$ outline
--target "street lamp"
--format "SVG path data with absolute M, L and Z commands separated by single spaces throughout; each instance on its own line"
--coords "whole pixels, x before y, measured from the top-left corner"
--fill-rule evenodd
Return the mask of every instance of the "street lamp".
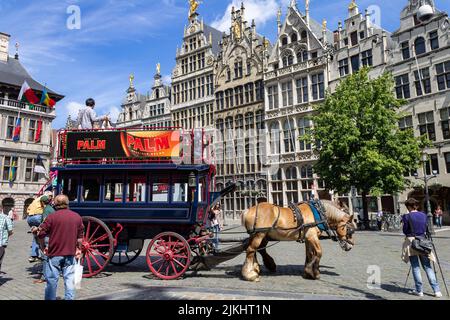
M 421 161 L 423 164 L 423 168 L 424 176 L 419 178 L 418 173 L 414 173 L 415 179 L 419 180 L 424 181 L 425 187 L 425 192 L 426 210 L 429 228 L 430 231 L 433 235 L 434 233 L 433 216 L 431 210 L 430 199 L 429 195 L 428 182 L 432 179 L 437 177 L 437 171 L 433 170 L 431 175 L 427 175 L 426 172 L 426 164 L 428 161 L 428 154 L 423 152 L 422 156 Z

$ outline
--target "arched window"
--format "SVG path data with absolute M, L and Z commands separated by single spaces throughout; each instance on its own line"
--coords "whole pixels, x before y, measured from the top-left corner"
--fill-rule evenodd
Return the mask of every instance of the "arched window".
M 224 123 L 223 119 L 218 119 L 216 122 L 216 130 L 217 128 L 216 137 L 216 141 L 223 141 L 224 129 Z
M 283 129 L 284 133 L 284 152 L 294 152 L 295 150 L 295 124 L 294 120 L 291 120 L 287 121 L 287 119 L 284 123 Z
M 244 118 L 242 114 L 238 114 L 240 115 L 237 115 L 235 121 L 236 137 L 239 138 L 243 138 L 244 136 Z
M 298 37 L 296 33 L 295 33 L 291 35 L 291 43 L 297 42 L 298 41 Z
M 420 37 L 416 39 L 414 45 L 415 45 L 415 49 L 416 55 L 420 55 L 426 53 L 426 49 L 425 40 L 423 37 Z
M 288 43 L 288 38 L 285 36 L 281 38 L 281 44 L 282 46 L 286 46 Z
M 292 54 L 289 54 L 283 57 L 283 67 L 287 67 L 293 65 L 294 61 L 294 58 Z
M 273 123 L 272 122 L 270 129 L 270 149 L 272 154 L 280 154 L 281 145 L 280 136 L 280 130 L 279 123 L 277 122 Z

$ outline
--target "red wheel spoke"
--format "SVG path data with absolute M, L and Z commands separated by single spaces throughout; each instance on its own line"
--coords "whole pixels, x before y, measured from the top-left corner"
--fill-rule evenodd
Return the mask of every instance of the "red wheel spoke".
M 168 264 L 165 272 L 166 275 L 169 276 L 169 272 L 170 264 Z
M 157 269 L 157 273 L 160 273 L 161 271 L 161 270 L 165 264 L 165 261 L 163 261 L 163 264 L 162 262 L 158 270 Z
M 91 224 L 89 220 L 88 223 L 86 230 L 85 237 L 87 240 L 89 236 L 90 227 L 90 223 Z
M 103 267 L 98 261 L 93 254 L 92 256 L 91 254 L 92 258 L 97 265 L 101 268 Z
M 93 232 L 91 236 L 88 240 L 88 242 L 93 242 L 91 241 L 94 236 L 97 232 L 100 227 L 100 225 L 98 225 L 94 232 Z
M 187 265 L 184 265 L 176 259 L 172 260 L 175 262 L 184 269 L 186 266 Z
M 89 242 L 92 243 L 96 243 L 104 240 L 108 238 L 109 237 L 107 233 L 104 234 L 96 239 Z
M 109 257 L 106 255 L 99 252 L 98 250 L 93 249 L 92 248 L 91 253 L 94 252 L 101 256 L 106 260 L 108 260 Z
M 90 254 L 88 251 L 86 254 L 86 260 L 89 272 L 90 274 L 94 273 L 92 271 L 92 268 L 90 260 Z
M 110 247 L 110 244 L 94 244 L 96 245 L 91 245 L 91 248 L 95 248 L 106 247 Z
M 163 258 L 159 258 L 158 260 L 152 261 L 152 264 L 155 264 L 163 260 Z
M 174 264 L 173 261 L 170 261 L 170 265 L 172 266 L 172 270 L 173 269 L 175 274 L 177 274 L 178 273 Z
M 174 255 L 173 257 L 175 258 L 188 259 L 188 256 L 178 255 Z

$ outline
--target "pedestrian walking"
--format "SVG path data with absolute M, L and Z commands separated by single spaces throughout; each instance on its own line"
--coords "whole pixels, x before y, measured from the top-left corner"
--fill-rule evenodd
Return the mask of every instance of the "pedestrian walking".
M 86 100 L 86 107 L 85 107 L 79 111 L 77 122 L 78 124 L 78 129 L 83 130 L 91 130 L 94 128 L 94 124 L 97 123 L 101 123 L 99 122 L 105 121 L 109 122 L 109 117 L 106 115 L 98 117 L 97 116 L 95 111 L 94 110 L 96 104 L 94 99 L 90 98 Z
M 8 244 L 9 238 L 13 233 L 13 224 L 10 218 L 1 210 L 0 215 L 0 274 L 5 274 L 5 273 L 1 271 L 2 264 Z
M 222 211 L 219 203 L 218 203 L 211 209 L 209 217 L 210 223 L 214 233 L 214 237 L 213 242 L 215 250 L 217 251 L 219 246 L 219 234 L 222 229 L 223 229 L 222 220 Z
M 27 222 L 30 228 L 37 227 L 42 223 L 42 219 L 45 205 L 41 200 L 42 196 L 36 198 L 29 206 L 27 210 Z M 41 257 L 39 250 L 39 246 L 37 242 L 35 237 L 33 236 L 29 261 L 31 263 L 38 262 Z M 51 195 L 51 192 L 46 192 L 45 195 L 47 197 Z
M 55 212 L 55 210 L 52 204 L 52 196 L 48 195 L 50 196 L 45 196 L 41 197 L 41 202 L 45 205 L 42 218 L 42 222 L 43 222 L 47 219 L 49 215 Z M 46 271 L 46 260 L 48 260 L 44 258 L 43 261 L 43 272 L 40 278 L 32 283 L 39 284 L 46 282 L 45 269 Z M 31 231 L 33 231 L 32 232 L 36 238 L 37 243 L 39 243 L 37 236 L 39 229 L 38 227 L 33 227 Z M 47 247 L 49 242 L 49 238 L 47 236 L 45 239 L 45 246 Z M 42 252 L 41 253 L 41 257 L 42 256 L 46 255 Z
M 436 258 L 433 252 L 428 255 L 422 254 L 412 248 L 412 242 L 417 237 L 421 237 L 425 238 L 427 231 L 427 214 L 418 211 L 419 203 L 417 200 L 410 198 L 405 204 L 409 213 L 403 216 L 403 232 L 406 237 L 403 245 L 402 256 L 403 261 L 407 263 L 410 261 L 415 285 L 415 290 L 412 290 L 408 293 L 423 297 L 423 284 L 420 269 L 420 264 L 421 264 L 427 275 L 430 284 L 434 292 L 435 297 L 440 298 L 442 295 L 435 273 L 431 265 L 431 262 L 436 262 Z
M 59 195 L 54 199 L 55 212 L 48 216 L 39 228 L 38 234 L 40 246 L 46 255 L 45 268 L 45 274 L 47 281 L 45 292 L 45 300 L 56 300 L 57 287 L 59 278 L 61 272 L 63 277 L 65 286 L 65 300 L 74 300 L 75 296 L 74 273 L 75 269 L 76 259 L 81 258 L 81 246 L 84 229 L 81 217 L 76 213 L 69 209 L 69 200 L 67 196 L 63 195 Z M 49 236 L 49 242 L 47 248 L 45 245 L 45 238 Z
M 443 218 L 443 213 L 442 209 L 440 205 L 438 205 L 436 209 L 434 214 L 435 216 L 436 226 L 440 228 L 442 228 Z
M 383 220 L 383 216 L 384 214 L 382 210 L 381 210 L 377 212 L 377 223 L 378 229 L 379 231 L 383 231 L 382 228 Z

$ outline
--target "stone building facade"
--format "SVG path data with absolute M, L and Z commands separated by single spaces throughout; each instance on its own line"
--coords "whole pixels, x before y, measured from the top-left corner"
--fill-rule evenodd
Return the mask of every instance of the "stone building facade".
M 408 100 L 402 111 L 405 116 L 400 122 L 400 127 L 404 129 L 413 128 L 417 136 L 427 135 L 433 146 L 424 151 L 429 156 L 424 169 L 419 169 L 417 173 L 420 178 L 434 173 L 438 176 L 430 181 L 431 209 L 433 213 L 437 205 L 441 205 L 443 211 L 450 212 L 450 23 L 448 14 L 435 7 L 434 1 L 429 0 L 417 1 L 411 0 L 400 14 L 400 28 L 392 34 L 392 38 L 396 45 L 387 69 L 393 73 L 396 84 L 396 93 L 399 98 Z M 426 211 L 423 182 L 414 178 L 414 173 L 409 173 L 410 179 L 416 186 L 413 190 L 409 190 L 400 196 L 401 203 L 411 195 L 423 202 Z
M 117 123 L 117 128 L 138 128 L 142 127 L 144 115 L 145 103 L 146 97 L 138 93 L 134 85 L 134 75 L 130 75 L 130 85 L 126 92 L 127 94 L 123 102 L 122 106 L 122 111 L 119 115 Z
M 26 208 L 47 181 L 45 175 L 33 172 L 39 154 L 43 160 L 43 164 L 48 170 L 51 165 L 52 131 L 51 125 L 56 116 L 55 110 L 46 106 L 38 105 L 31 107 L 17 100 L 22 84 L 26 81 L 39 98 L 45 87 L 33 79 L 19 61 L 18 53 L 13 57 L 9 56 L 9 35 L 0 32 L 0 202 L 6 211 L 14 207 L 19 217 L 23 216 Z M 21 131 L 19 141 L 13 142 L 14 131 L 18 117 L 21 117 Z M 51 90 L 48 90 L 49 96 L 57 102 L 64 97 Z M 12 168 L 16 168 L 14 180 L 10 181 L 9 176 Z M 40 138 L 37 133 L 40 122 L 42 122 L 42 128 Z
M 172 126 L 172 118 L 170 110 L 171 105 L 170 98 L 170 87 L 163 84 L 159 63 L 154 78 L 154 82 L 151 93 L 150 93 L 146 102 L 144 111 L 143 122 L 144 127 L 149 128 L 168 128 Z
M 318 154 L 314 153 L 311 145 L 300 140 L 312 125 L 308 117 L 312 114 L 314 105 L 323 102 L 330 78 L 330 57 L 333 40 L 333 33 L 327 29 L 325 23 L 322 25 L 310 18 L 308 6 L 303 14 L 298 10 L 296 1 L 291 1 L 285 20 L 282 24 L 280 12 L 278 22 L 278 37 L 268 61 L 268 68 L 264 75 L 265 85 L 265 113 L 266 125 L 270 138 L 267 148 L 269 154 L 267 163 L 270 167 L 268 175 L 268 201 L 276 204 L 286 206 L 291 202 L 297 202 L 309 199 L 313 186 L 323 190 L 324 186 L 312 170 L 313 163 L 318 159 Z
M 199 20 L 197 12 L 193 12 L 189 18 L 189 25 L 185 27 L 183 41 L 181 48 L 177 49 L 176 56 L 176 65 L 172 73 L 172 88 L 171 111 L 174 126 L 185 129 L 202 128 L 208 128 L 212 129 L 214 126 L 213 116 L 215 95 L 214 97 L 214 62 L 219 51 L 219 42 L 222 36 L 221 32 L 205 24 L 203 20 Z
M 230 33 L 224 35 L 220 43 L 220 49 L 215 66 L 215 96 L 214 119 L 217 131 L 216 144 L 216 154 L 217 170 L 216 185 L 219 191 L 229 183 L 234 181 L 238 186 L 236 193 L 227 196 L 224 201 L 224 210 L 226 217 L 235 217 L 247 208 L 256 204 L 256 196 L 267 197 L 267 181 L 262 168 L 261 150 L 264 146 L 260 138 L 260 134 L 264 128 L 264 88 L 263 79 L 264 67 L 270 47 L 269 41 L 257 34 L 254 20 L 250 26 L 245 19 L 245 8 L 243 4 L 239 11 L 232 8 Z

